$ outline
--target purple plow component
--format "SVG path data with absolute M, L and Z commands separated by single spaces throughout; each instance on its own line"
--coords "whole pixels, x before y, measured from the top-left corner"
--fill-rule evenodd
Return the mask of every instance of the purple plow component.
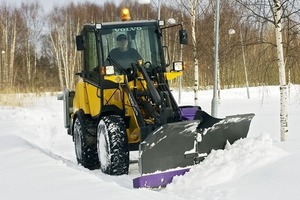
M 188 168 L 184 168 L 186 169 L 183 169 L 172 171 L 165 172 L 147 175 L 143 176 L 133 179 L 133 187 L 136 188 L 144 188 L 142 187 L 149 188 L 154 188 L 163 187 L 172 182 L 174 176 L 178 176 L 183 175 L 191 169 Z
M 184 107 L 180 107 L 181 116 L 187 119 L 188 120 L 193 120 L 196 113 L 199 108 L 198 106 L 186 106 Z

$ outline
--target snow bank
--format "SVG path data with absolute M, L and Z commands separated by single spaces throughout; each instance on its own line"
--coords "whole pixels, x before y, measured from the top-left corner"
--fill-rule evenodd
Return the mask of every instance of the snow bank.
M 286 152 L 273 145 L 273 141 L 269 134 L 262 133 L 262 134 L 254 138 L 249 138 L 238 140 L 233 145 L 227 144 L 225 150 L 216 150 L 211 152 L 205 160 L 198 165 L 192 167 L 190 171 L 183 176 L 174 178 L 173 183 L 168 186 L 166 190 L 172 191 L 176 191 L 180 190 L 185 191 L 185 195 L 192 189 L 200 189 L 234 180 L 258 168 L 260 168 L 286 155 Z

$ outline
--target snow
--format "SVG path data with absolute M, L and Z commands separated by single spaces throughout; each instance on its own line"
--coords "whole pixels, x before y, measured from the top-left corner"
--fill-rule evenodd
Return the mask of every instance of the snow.
M 249 113 L 255 113 L 247 138 L 227 145 L 225 150 L 213 151 L 203 162 L 196 166 L 183 176 L 174 178 L 173 183 L 162 189 L 132 189 L 132 179 L 139 176 L 137 163 L 131 163 L 129 175 L 117 176 L 110 176 L 102 174 L 99 170 L 90 171 L 77 164 L 73 141 L 64 128 L 63 121 L 63 108 L 62 101 L 57 101 L 56 96 L 51 94 L 26 96 L 18 95 L 14 100 L 24 102 L 22 106 L 0 106 L 0 161 L 0 199 L 7 200 L 37 200 L 84 199 L 88 200 L 105 199 L 141 199 L 145 200 L 162 199 L 187 200 L 205 200 L 226 199 L 230 200 L 251 199 L 297 199 L 300 194 L 298 187 L 300 176 L 300 136 L 299 131 L 300 101 L 300 85 L 293 85 L 290 90 L 289 103 L 289 135 L 286 142 L 280 142 L 279 108 L 279 86 L 250 88 L 251 99 L 247 99 L 246 88 L 233 89 L 221 91 L 221 102 L 219 106 L 219 117 L 230 115 Z M 212 95 L 212 90 L 200 91 L 200 104 L 203 110 L 210 112 Z M 183 105 L 193 105 L 193 92 L 184 92 L 182 101 Z M 135 159 L 139 156 L 132 152 L 131 159 Z M 176 99 L 178 94 L 174 89 L 174 95 Z
M 191 123 L 190 123 L 186 125 L 185 124 L 185 129 L 181 132 L 178 134 L 183 134 L 192 132 L 196 131 L 197 127 L 199 123 L 195 122 Z
M 219 150 L 211 152 L 205 160 L 197 166 L 193 167 L 185 176 L 176 178 L 168 188 L 172 191 L 177 191 L 181 190 L 183 195 L 186 197 L 191 194 L 184 194 L 188 190 L 202 188 L 209 187 L 232 181 L 238 179 L 242 179 L 243 176 L 257 169 L 275 161 L 287 155 L 287 153 L 277 147 L 273 146 L 273 142 L 268 134 L 263 134 L 253 138 L 249 138 L 235 142 L 233 145 L 227 145 L 225 150 Z M 193 183 L 192 185 L 188 183 Z
M 101 166 L 105 171 L 110 163 L 110 159 L 109 154 L 111 153 L 106 151 L 111 149 L 107 147 L 109 144 L 109 140 L 108 136 L 109 136 L 107 128 L 105 124 L 104 120 L 100 120 L 98 127 L 98 130 L 102 130 L 104 134 L 100 134 L 102 133 L 100 131 L 99 141 L 97 141 L 98 155 L 100 161 L 101 159 Z M 117 128 L 112 127 L 112 131 L 113 129 L 115 131 Z M 99 132 L 96 133 L 99 134 Z

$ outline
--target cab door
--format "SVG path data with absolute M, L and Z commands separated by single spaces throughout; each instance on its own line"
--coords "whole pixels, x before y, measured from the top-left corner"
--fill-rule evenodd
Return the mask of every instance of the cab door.
M 97 116 L 100 112 L 100 108 L 101 104 L 100 99 L 100 92 L 99 88 L 100 80 L 100 63 L 102 59 L 99 59 L 99 56 L 101 56 L 101 53 L 99 48 L 97 48 L 97 43 L 96 34 L 94 29 L 88 29 L 84 31 L 84 40 L 85 46 L 83 55 L 84 65 L 83 74 L 84 72 L 84 80 L 87 93 L 87 97 L 90 110 L 90 114 L 93 116 Z

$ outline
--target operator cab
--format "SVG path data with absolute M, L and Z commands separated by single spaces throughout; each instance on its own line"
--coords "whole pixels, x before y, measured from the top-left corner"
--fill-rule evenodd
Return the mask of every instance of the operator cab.
M 170 61 L 167 47 L 162 45 L 162 30 L 166 28 L 180 25 L 181 29 L 179 32 L 180 44 L 187 44 L 187 34 L 185 30 L 182 30 L 182 24 L 177 24 L 169 26 L 165 26 L 164 21 L 151 20 L 129 21 L 130 17 L 121 22 L 112 22 L 97 24 L 85 24 L 80 36 L 76 36 L 77 50 L 83 50 L 83 59 L 84 61 L 83 72 L 78 74 L 96 83 L 99 79 L 99 71 L 101 67 L 105 66 L 105 68 L 112 67 L 111 73 L 116 74 L 127 74 L 131 67 L 135 64 L 141 61 L 146 69 L 148 73 L 154 72 L 167 72 L 166 68 L 170 65 Z M 114 49 L 118 47 L 118 42 L 117 37 L 123 34 L 127 39 L 128 47 L 139 54 L 141 59 L 137 59 L 137 56 L 126 56 L 125 61 L 120 61 L 118 60 L 120 56 L 110 56 L 110 52 Z
M 166 65 L 164 60 L 163 53 L 157 21 L 142 21 L 137 22 L 132 22 L 112 23 L 103 25 L 100 32 L 101 38 L 101 42 L 103 53 L 103 59 L 104 65 L 110 64 L 115 66 L 117 61 L 121 68 L 127 69 L 131 67 L 130 64 L 139 62 L 137 58 L 134 54 L 126 56 L 128 57 L 122 61 L 115 57 L 110 57 L 110 53 L 113 49 L 118 48 L 118 41 L 117 40 L 118 36 L 126 36 L 128 43 L 128 49 L 132 49 L 138 53 L 142 59 L 143 63 L 147 63 L 146 67 L 154 66 L 155 68 L 159 68 L 165 70 Z

